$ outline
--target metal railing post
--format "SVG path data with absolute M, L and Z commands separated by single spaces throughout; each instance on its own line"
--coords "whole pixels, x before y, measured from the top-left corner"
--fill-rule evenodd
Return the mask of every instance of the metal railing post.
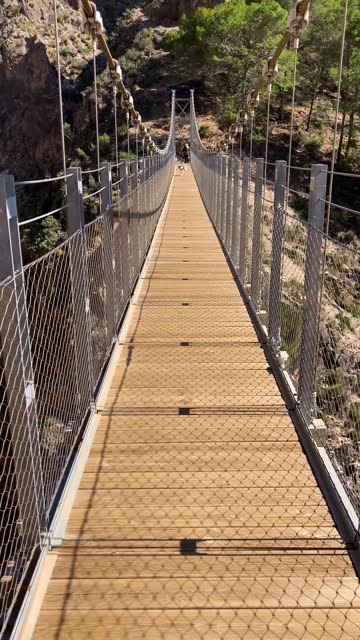
M 211 169 L 210 176 L 212 188 L 211 191 L 211 218 L 213 222 L 215 221 L 216 203 L 217 178 L 216 169 L 216 158 L 215 156 L 211 156 Z
M 126 161 L 120 164 L 120 188 L 121 194 L 120 217 L 121 232 L 120 230 L 121 244 L 120 250 L 121 252 L 121 257 L 124 297 L 126 303 L 130 294 L 130 258 L 131 254 L 129 220 L 129 209 L 128 186 L 128 162 Z
M 260 295 L 260 283 L 261 261 L 261 241 L 262 219 L 263 189 L 264 167 L 264 160 L 260 158 L 256 160 L 255 194 L 254 205 L 253 237 L 252 258 L 251 296 L 253 304 L 256 310 L 259 311 Z
M 134 259 L 135 257 L 134 265 L 134 269 L 137 277 L 139 272 L 140 264 L 140 246 L 139 223 L 139 209 L 138 176 L 138 162 L 136 158 L 131 164 L 131 214 L 133 231 L 132 231 L 134 238 Z
M 228 156 L 222 156 L 222 179 L 221 210 L 220 215 L 221 215 L 220 232 L 221 240 L 225 241 L 226 217 L 227 193 L 227 180 L 228 160 Z
M 11 443 L 12 453 L 12 461 L 14 466 L 19 517 L 17 521 L 18 531 L 23 540 L 23 548 L 27 556 L 41 541 L 41 533 L 46 527 L 44 490 L 42 476 L 34 374 L 33 369 L 25 283 L 19 231 L 14 177 L 10 175 L 0 175 L 0 235 L 1 241 L 0 264 L 0 282 L 8 281 L 2 284 L 0 291 L 0 332 L 2 363 L 5 387 L 1 408 L 8 414 L 8 437 Z
M 141 169 L 140 172 L 139 195 L 139 212 L 140 234 L 140 254 L 141 256 L 140 261 L 141 265 L 145 255 L 145 219 L 144 215 L 145 213 L 145 183 L 144 185 L 145 177 L 145 162 L 141 157 L 140 164 Z
M 280 333 L 281 307 L 281 282 L 282 260 L 283 243 L 285 212 L 285 197 L 287 170 L 287 165 L 286 161 L 277 161 L 275 173 L 275 186 L 274 209 L 272 244 L 272 258 L 270 282 L 269 307 L 269 318 L 268 322 L 270 342 L 275 352 L 279 351 L 281 342 Z
M 249 159 L 244 159 L 243 164 L 242 187 L 241 217 L 240 226 L 239 264 L 239 277 L 240 281 L 243 286 L 246 284 L 247 268 L 246 270 L 247 247 L 248 223 L 248 199 L 249 177 L 250 166 Z
M 217 182 L 216 199 L 215 224 L 216 228 L 219 234 L 220 232 L 221 213 L 222 193 L 222 156 L 217 155 L 216 162 L 216 178 Z
M 231 257 L 234 265 L 238 269 L 239 251 L 239 179 L 240 163 L 238 158 L 233 158 L 234 168 L 234 183 L 233 192 L 232 215 L 232 227 L 231 250 Z
M 323 236 L 327 182 L 327 166 L 323 164 L 314 164 L 311 169 L 310 191 L 308 217 L 308 230 L 306 254 L 304 286 L 304 303 L 301 342 L 299 376 L 299 398 L 300 406 L 304 415 L 308 419 L 315 417 L 316 407 L 314 388 L 314 378 L 316 366 L 318 333 L 318 322 L 321 306 L 320 296 Z
M 234 163 L 232 157 L 229 157 L 228 160 L 227 185 L 227 201 L 226 214 L 225 237 L 224 242 L 229 254 L 231 249 L 231 232 L 232 218 L 233 196 L 233 169 Z
M 107 338 L 109 346 L 115 339 L 116 331 L 115 287 L 116 288 L 115 280 L 114 225 L 112 191 L 112 181 L 111 164 L 108 162 L 103 162 L 100 166 L 101 169 L 100 174 L 101 189 L 103 187 L 101 203 L 101 213 L 103 214 L 104 234 L 104 244 L 103 248 L 105 288 L 106 293 L 105 300 L 105 309 L 107 324 Z
M 67 169 L 67 229 L 69 237 L 74 236 L 70 246 L 71 281 L 74 312 L 74 332 L 76 364 L 78 380 L 78 390 L 81 407 L 88 408 L 93 402 L 93 397 L 95 381 L 93 366 L 92 343 L 92 334 L 90 312 L 89 280 L 87 262 L 87 252 L 85 232 L 82 177 L 79 166 Z

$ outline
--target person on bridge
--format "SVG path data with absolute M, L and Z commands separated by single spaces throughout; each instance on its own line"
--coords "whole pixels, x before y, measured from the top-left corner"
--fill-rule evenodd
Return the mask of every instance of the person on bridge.
M 189 157 L 190 151 L 188 143 L 185 143 L 183 149 L 182 148 L 183 159 L 185 163 L 188 163 L 189 161 Z

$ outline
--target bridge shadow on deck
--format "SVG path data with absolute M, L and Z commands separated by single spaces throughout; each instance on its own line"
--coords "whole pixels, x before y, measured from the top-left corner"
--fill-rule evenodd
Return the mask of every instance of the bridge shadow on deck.
M 313 476 L 265 356 L 205 212 L 191 172 L 176 177 L 168 215 L 159 231 L 106 403 L 34 636 L 35 640 L 164 639 L 282 639 L 358 638 L 360 626 L 360 591 L 353 567 Z

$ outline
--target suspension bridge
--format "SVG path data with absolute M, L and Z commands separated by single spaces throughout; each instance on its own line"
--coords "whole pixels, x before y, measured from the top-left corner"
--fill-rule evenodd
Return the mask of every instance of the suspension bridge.
M 353 409 L 360 396 L 358 377 L 349 374 L 342 359 L 347 348 L 355 368 L 359 360 L 359 321 L 349 320 L 351 333 L 340 344 L 332 338 L 331 328 L 342 306 L 341 287 L 357 286 L 359 248 L 331 236 L 330 218 L 334 209 L 360 215 L 334 200 L 335 160 L 341 81 L 339 77 L 332 166 L 317 164 L 303 168 L 292 165 L 293 115 L 287 159 L 268 162 L 269 118 L 264 158 L 253 158 L 252 141 L 259 91 L 275 82 L 280 52 L 292 41 L 297 55 L 301 33 L 308 23 L 309 2 L 301 0 L 290 13 L 288 28 L 220 148 L 205 147 L 199 135 L 194 92 L 178 101 L 181 119 L 190 111 L 190 165 L 176 161 L 176 94 L 172 92 L 169 136 L 163 149 L 151 139 L 104 37 L 101 17 L 93 3 L 82 0 L 85 26 L 94 44 L 94 85 L 96 94 L 96 45 L 106 56 L 114 97 L 115 163 L 101 161 L 97 114 L 97 163 L 94 169 L 67 166 L 62 124 L 63 172 L 56 177 L 17 182 L 12 174 L 0 175 L 0 438 L 2 466 L 0 472 L 0 637 L 14 640 L 149 639 L 356 639 L 360 633 L 359 477 L 358 416 Z M 67 238 L 46 254 L 25 263 L 23 256 L 24 232 L 44 219 L 65 216 Z M 22 191 L 61 185 L 64 198 L 49 211 L 23 219 L 19 213 Z M 117 139 L 118 96 L 128 124 L 136 128 L 136 157 L 122 160 Z M 292 199 L 297 194 L 306 202 L 306 216 L 295 213 Z M 59 40 L 56 28 L 60 115 L 62 102 Z M 246 156 L 241 144 L 245 127 L 250 134 L 250 155 Z M 301 170 L 303 177 L 301 194 L 293 188 L 292 176 Z M 340 69 L 345 49 L 346 3 Z M 296 100 L 296 55 L 294 69 L 293 108 Z M 352 183 L 360 176 L 342 173 Z M 144 151 L 138 153 L 138 134 Z

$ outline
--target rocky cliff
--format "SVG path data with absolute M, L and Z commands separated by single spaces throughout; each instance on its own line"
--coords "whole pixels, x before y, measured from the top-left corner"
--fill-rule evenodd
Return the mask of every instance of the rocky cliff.
M 61 170 L 61 144 L 59 129 L 58 86 L 57 82 L 53 0 L 1 0 L 0 12 L 0 171 L 14 173 L 18 179 L 43 176 Z M 168 101 L 169 89 L 177 83 L 176 69 L 169 63 L 168 56 L 162 49 L 162 41 L 167 29 L 172 28 L 183 13 L 190 13 L 200 6 L 213 6 L 215 0 L 97 0 L 97 6 L 102 14 L 111 45 L 117 56 L 122 56 L 127 81 L 136 96 L 136 104 L 152 121 L 156 120 L 163 108 L 162 103 Z M 58 0 L 58 22 L 61 45 L 61 58 L 64 113 L 68 137 L 82 147 L 84 123 L 92 125 L 94 115 L 91 82 L 91 62 L 92 50 L 89 36 L 82 31 L 79 0 Z M 107 116 L 108 91 L 101 91 L 107 79 L 100 77 L 100 100 Z M 99 75 L 105 68 L 103 56 L 99 55 L 97 61 Z

